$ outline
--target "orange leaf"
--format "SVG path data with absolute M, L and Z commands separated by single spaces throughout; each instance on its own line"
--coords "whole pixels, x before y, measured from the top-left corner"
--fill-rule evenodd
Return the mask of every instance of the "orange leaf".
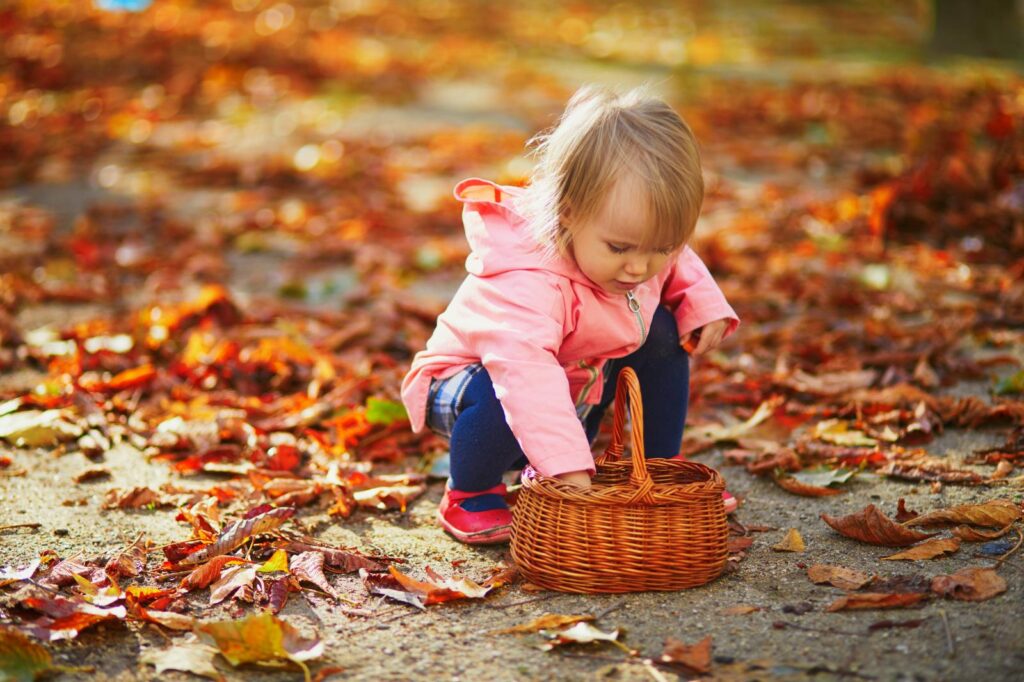
M 666 639 L 663 652 L 660 658 L 662 662 L 680 665 L 699 674 L 709 673 L 711 667 L 712 637 L 708 636 L 695 644 L 690 645 L 678 640 L 671 638 Z
M 901 552 L 888 556 L 882 557 L 882 560 L 918 560 L 931 559 L 939 556 L 943 554 L 956 552 L 959 548 L 961 544 L 959 538 L 933 538 Z
M 982 542 L 999 538 L 1006 534 L 1014 524 L 1009 524 L 1001 529 L 990 531 L 981 530 L 970 526 L 964 525 L 953 528 L 951 532 L 960 539 L 967 542 Z
M 820 518 L 842 535 L 867 543 L 892 547 L 908 546 L 934 535 L 910 530 L 896 523 L 887 517 L 872 504 L 857 513 L 837 518 L 821 513 Z
M 204 564 L 196 568 L 187 576 L 182 581 L 180 585 L 180 589 L 187 591 L 204 588 L 208 586 L 219 578 L 224 567 L 230 563 L 246 563 L 242 559 L 232 556 L 223 555 L 214 557 Z
M 932 591 L 939 595 L 965 601 L 981 601 L 989 599 L 1005 591 L 1007 587 L 1005 580 L 997 574 L 993 568 L 967 568 L 950 575 L 941 575 L 933 578 L 931 586 Z
M 1021 518 L 1021 512 L 1018 506 L 1010 500 L 1004 499 L 994 499 L 981 504 L 971 504 L 933 511 L 919 516 L 905 523 L 906 526 L 930 526 L 964 524 L 997 528 L 1001 528 Z
M 856 570 L 838 566 L 815 564 L 806 569 L 809 579 L 816 584 L 827 583 L 839 588 L 849 590 L 859 589 L 870 582 L 873 578 L 867 574 Z
M 803 483 L 796 479 L 790 476 L 774 476 L 773 479 L 778 486 L 794 494 L 807 497 L 821 497 L 842 494 L 843 490 L 835 488 L 810 485 Z
M 929 598 L 928 593 L 852 593 L 839 598 L 830 605 L 827 610 L 831 612 L 842 610 L 879 609 L 890 608 L 901 608 L 911 606 Z

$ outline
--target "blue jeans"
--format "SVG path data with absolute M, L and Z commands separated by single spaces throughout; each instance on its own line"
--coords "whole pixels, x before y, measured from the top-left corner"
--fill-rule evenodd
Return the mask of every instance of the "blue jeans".
M 679 335 L 674 317 L 666 307 L 656 309 L 645 344 L 630 355 L 608 361 L 605 366 L 602 399 L 584 419 L 585 432 L 591 443 L 595 440 L 603 415 L 614 399 L 618 371 L 630 366 L 637 374 L 641 388 L 644 416 L 644 446 L 647 457 L 671 457 L 679 452 L 688 407 L 689 389 L 689 355 L 679 344 Z M 479 369 L 464 388 L 450 436 L 450 488 L 469 492 L 486 490 L 499 484 L 505 471 L 524 467 L 528 461 L 505 420 L 503 409 L 495 394 L 491 379 L 485 369 Z

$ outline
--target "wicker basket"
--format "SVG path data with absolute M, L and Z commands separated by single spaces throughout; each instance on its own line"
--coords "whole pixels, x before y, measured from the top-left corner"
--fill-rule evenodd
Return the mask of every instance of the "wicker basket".
M 524 578 L 540 586 L 565 592 L 610 593 L 656 590 L 677 590 L 704 584 L 721 574 L 727 559 L 727 526 L 722 497 L 725 482 L 716 471 L 700 463 L 662 459 L 645 460 L 643 449 L 643 420 L 639 384 L 633 369 L 625 368 L 618 377 L 613 438 L 606 452 L 597 459 L 597 472 L 588 491 L 539 474 L 529 466 L 524 471 L 522 488 L 513 509 L 511 553 Z M 632 416 L 632 461 L 622 460 L 627 394 Z

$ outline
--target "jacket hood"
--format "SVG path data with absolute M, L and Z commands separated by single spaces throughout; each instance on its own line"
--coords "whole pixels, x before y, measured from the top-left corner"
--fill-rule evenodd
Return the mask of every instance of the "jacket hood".
M 463 223 L 471 252 L 466 261 L 466 270 L 473 275 L 486 277 L 513 270 L 543 270 L 566 277 L 600 291 L 599 287 L 583 274 L 571 258 L 559 256 L 549 257 L 530 235 L 528 221 L 518 206 L 524 194 L 523 187 L 502 185 L 480 178 L 467 178 L 456 185 L 452 195 L 463 204 Z

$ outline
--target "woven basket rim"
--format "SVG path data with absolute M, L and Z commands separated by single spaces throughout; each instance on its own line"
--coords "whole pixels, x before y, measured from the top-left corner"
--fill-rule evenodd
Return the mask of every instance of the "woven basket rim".
M 605 505 L 635 502 L 637 488 L 630 483 L 603 483 L 595 481 L 589 489 L 583 489 L 554 477 L 544 476 L 528 465 L 524 470 L 521 478 L 523 489 L 549 498 L 582 504 Z M 681 496 L 701 496 L 705 494 L 709 497 L 720 496 L 725 487 L 724 481 L 719 473 L 706 465 L 697 462 L 665 460 L 660 460 L 659 468 L 672 468 L 696 472 L 707 476 L 706 480 L 687 483 L 662 483 L 654 482 L 651 488 L 652 501 L 657 505 L 682 504 L 688 501 Z M 609 463 L 617 467 L 628 468 L 630 463 L 626 460 Z

